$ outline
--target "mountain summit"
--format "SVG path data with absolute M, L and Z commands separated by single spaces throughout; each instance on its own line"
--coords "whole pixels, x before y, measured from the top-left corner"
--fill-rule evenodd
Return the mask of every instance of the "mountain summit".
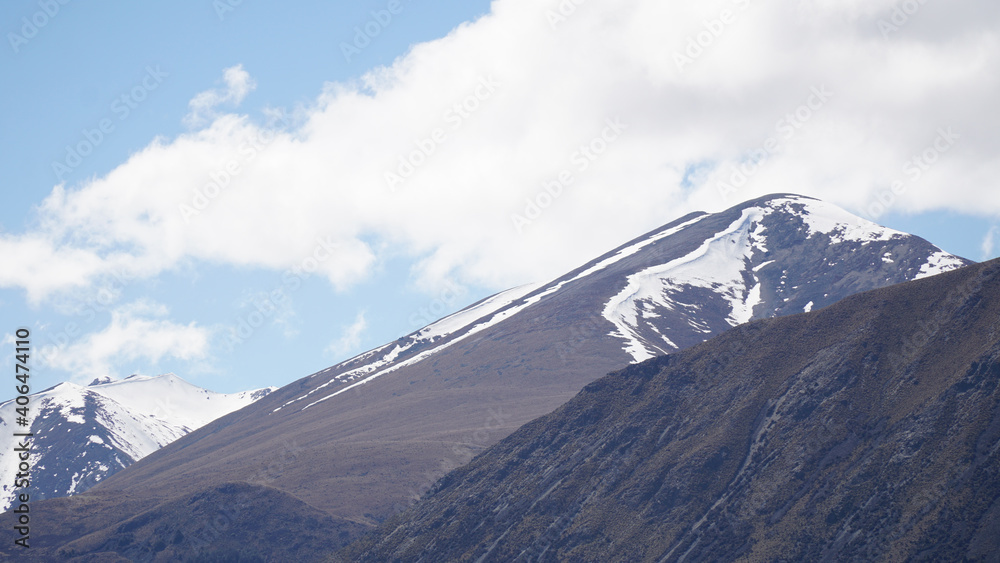
M 784 194 L 758 199 L 717 214 L 693 213 L 629 243 L 547 284 L 526 285 L 495 295 L 405 337 L 312 376 L 329 378 L 324 383 L 279 408 L 304 409 L 383 375 L 419 363 L 467 339 L 500 326 L 511 327 L 528 317 L 547 320 L 532 330 L 570 334 L 540 341 L 554 346 L 561 361 L 587 344 L 618 342 L 625 355 L 609 353 L 615 362 L 636 362 L 696 344 L 751 319 L 805 312 L 828 305 L 854 293 L 945 272 L 972 263 L 947 253 L 920 238 L 877 225 L 830 204 L 810 198 Z
M 783 194 L 753 200 L 719 213 L 693 213 L 652 231 L 548 283 L 520 287 L 496 295 L 397 340 L 292 383 L 248 407 L 213 422 L 154 453 L 69 503 L 55 499 L 31 507 L 54 526 L 71 531 L 51 541 L 85 554 L 104 549 L 143 558 L 164 531 L 178 526 L 175 513 L 156 508 L 222 496 L 230 483 L 254 482 L 285 495 L 281 503 L 297 514 L 318 509 L 333 518 L 317 529 L 317 537 L 345 537 L 407 507 L 438 479 L 527 422 L 560 406 L 591 382 L 625 365 L 699 344 L 746 321 L 820 309 L 856 293 L 924 277 L 970 264 L 918 237 L 884 228 L 812 198 Z M 212 550 L 253 543 L 268 557 L 285 556 L 254 530 L 287 524 L 280 512 L 272 510 L 233 524 L 209 542 Z M 118 526 L 130 520 L 127 548 Z M 169 549 L 176 555 L 193 546 L 183 542 Z M 84 523 L 72 517 L 82 509 L 92 516 Z M 267 469 L 281 459 L 279 477 Z

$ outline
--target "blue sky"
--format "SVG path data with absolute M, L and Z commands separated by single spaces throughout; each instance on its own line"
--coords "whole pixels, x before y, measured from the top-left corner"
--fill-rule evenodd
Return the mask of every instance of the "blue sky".
M 326 82 L 351 80 L 406 53 L 411 44 L 442 37 L 455 27 L 489 11 L 488 1 L 405 3 L 402 10 L 359 54 L 341 49 L 341 43 L 353 44 L 357 31 L 373 20 L 372 12 L 387 10 L 388 2 L 314 2 L 268 3 L 250 2 L 217 12 L 211 3 L 68 3 L 15 53 L 8 40 L 0 56 L 7 86 L 0 91 L 4 145 L 0 160 L 5 185 L 0 220 L 4 233 L 21 233 L 38 221 L 34 209 L 62 179 L 71 188 L 110 171 L 159 136 L 173 137 L 187 130 L 182 122 L 192 96 L 220 82 L 223 69 L 242 63 L 259 85 L 244 101 L 244 110 L 256 116 L 265 108 L 311 103 Z M 389 261 L 365 286 L 337 294 L 321 279 L 309 279 L 295 295 L 295 337 L 285 339 L 284 330 L 264 329 L 251 343 L 230 353 L 224 344 L 204 366 L 170 359 L 115 363 L 115 374 L 172 372 L 220 392 L 287 383 L 372 343 L 391 340 L 417 328 L 409 320 L 425 317 L 420 308 L 449 312 L 491 292 L 485 288 L 466 287 L 461 298 L 428 294 L 411 286 L 405 260 Z M 0 304 L 5 326 L 45 326 L 35 332 L 37 345 L 47 345 L 63 334 L 72 341 L 104 328 L 115 305 L 144 298 L 170 304 L 171 316 L 187 322 L 236 323 L 245 295 L 275 286 L 278 272 L 198 265 L 162 278 L 132 283 L 108 306 L 95 294 L 83 299 L 83 315 L 61 314 L 46 304 L 29 306 L 23 289 L 3 288 Z M 83 141 L 82 129 L 97 129 L 101 119 L 111 119 L 115 128 L 80 165 L 61 179 L 52 169 L 52 161 L 65 162 L 65 146 Z M 148 65 L 169 74 L 124 120 L 111 106 L 143 81 Z M 5 2 L 0 7 L 3 32 L 21 34 L 22 21 L 41 10 L 37 2 Z M 364 310 L 368 327 L 361 342 L 333 355 L 322 352 Z M 71 378 L 71 373 L 39 367 L 38 388 Z M 255 354 L 263 346 L 272 350 Z
M 994 257 L 1000 213 L 996 179 L 997 8 L 987 2 L 929 3 L 908 14 L 889 0 L 787 10 L 738 0 L 667 6 L 647 0 L 572 2 L 287 2 L 93 3 L 46 0 L 0 4 L 3 150 L 0 154 L 4 201 L 0 209 L 0 314 L 7 331 L 28 325 L 41 352 L 34 365 L 36 390 L 64 380 L 173 372 L 199 385 L 225 392 L 289 382 L 415 330 L 427 322 L 512 285 L 548 279 L 693 209 L 716 211 L 761 194 L 786 191 L 821 197 L 893 228 L 921 235 L 949 251 L 976 260 Z M 548 185 L 565 172 L 573 179 L 539 217 L 517 224 Z M 597 156 L 579 157 L 614 122 L 624 131 Z M 775 148 L 735 187 L 732 175 L 768 145 Z

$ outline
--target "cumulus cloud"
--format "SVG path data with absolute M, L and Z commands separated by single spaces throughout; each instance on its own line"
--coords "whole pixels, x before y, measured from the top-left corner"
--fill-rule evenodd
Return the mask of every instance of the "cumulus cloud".
M 256 83 L 240 64 L 223 70 L 224 89 L 210 89 L 197 94 L 189 103 L 190 113 L 183 119 L 188 126 L 195 127 L 205 124 L 210 118 L 214 117 L 217 107 L 224 104 L 238 106 L 249 93 L 256 88 Z
M 360 311 L 350 326 L 346 327 L 340 336 L 333 342 L 325 350 L 328 355 L 335 357 L 341 357 L 356 351 L 361 344 L 361 338 L 368 325 L 365 315 L 365 311 Z
M 117 366 L 127 363 L 131 365 L 144 364 L 151 367 L 163 359 L 175 359 L 189 361 L 203 360 L 207 357 L 210 331 L 193 323 L 185 325 L 174 323 L 164 318 L 170 313 L 162 304 L 141 300 L 120 307 L 112 311 L 109 326 L 65 346 L 49 345 L 41 347 L 38 355 L 44 367 L 65 370 L 77 381 L 88 381 L 94 378 L 108 375 L 117 376 Z
M 387 255 L 415 258 L 415 278 L 429 286 L 448 278 L 498 289 L 554 276 L 617 244 L 694 209 L 713 211 L 765 193 L 794 192 L 819 197 L 875 217 L 889 209 L 902 213 L 941 209 L 980 214 L 1000 214 L 1000 190 L 982 189 L 1000 176 L 1000 113 L 990 110 L 1000 95 L 1000 7 L 988 1 L 927 2 L 915 14 L 897 13 L 895 2 L 707 1 L 626 0 L 613 3 L 540 3 L 529 0 L 497 0 L 488 15 L 438 40 L 420 44 L 388 67 L 376 69 L 355 82 L 328 84 L 309 107 L 275 121 L 219 111 L 221 104 L 238 102 L 254 84 L 240 66 L 225 70 L 226 89 L 199 94 L 190 107 L 205 124 L 174 139 L 158 139 L 105 176 L 71 187 L 57 187 L 38 209 L 37 230 L 0 236 L 3 254 L 23 256 L 21 269 L 0 273 L 0 286 L 26 288 L 36 300 L 93 280 L 124 264 L 143 277 L 155 276 L 185 261 L 316 273 L 340 289 L 362 282 Z

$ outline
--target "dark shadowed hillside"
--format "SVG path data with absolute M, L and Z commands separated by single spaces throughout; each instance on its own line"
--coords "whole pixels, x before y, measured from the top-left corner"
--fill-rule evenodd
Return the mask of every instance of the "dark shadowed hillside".
M 861 294 L 817 312 L 747 324 L 692 349 L 641 363 L 597 380 L 559 410 L 530 423 L 439 482 L 429 496 L 354 546 L 347 559 L 374 561 L 1000 561 L 1000 260 L 922 280 Z

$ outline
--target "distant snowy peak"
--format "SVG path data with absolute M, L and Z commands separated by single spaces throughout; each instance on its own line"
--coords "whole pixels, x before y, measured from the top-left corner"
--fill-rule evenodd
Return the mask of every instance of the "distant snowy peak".
M 229 394 L 218 393 L 196 386 L 173 374 L 155 376 L 133 375 L 120 381 L 113 381 L 89 386 L 85 389 L 115 401 L 132 411 L 145 414 L 173 426 L 189 431 L 200 427 L 224 415 L 239 409 L 268 394 L 277 388 L 268 388 Z
M 65 496 L 80 492 L 186 434 L 220 417 L 250 404 L 274 391 L 274 387 L 230 394 L 215 393 L 191 384 L 173 374 L 154 376 L 134 375 L 121 380 L 104 377 L 96 379 L 86 386 L 65 382 L 30 396 L 30 432 L 35 434 L 33 452 L 35 466 L 33 486 L 42 498 Z M 13 479 L 9 473 L 14 464 L 7 459 L 13 447 L 12 438 L 17 406 L 12 400 L 0 405 L 0 510 L 10 505 Z

